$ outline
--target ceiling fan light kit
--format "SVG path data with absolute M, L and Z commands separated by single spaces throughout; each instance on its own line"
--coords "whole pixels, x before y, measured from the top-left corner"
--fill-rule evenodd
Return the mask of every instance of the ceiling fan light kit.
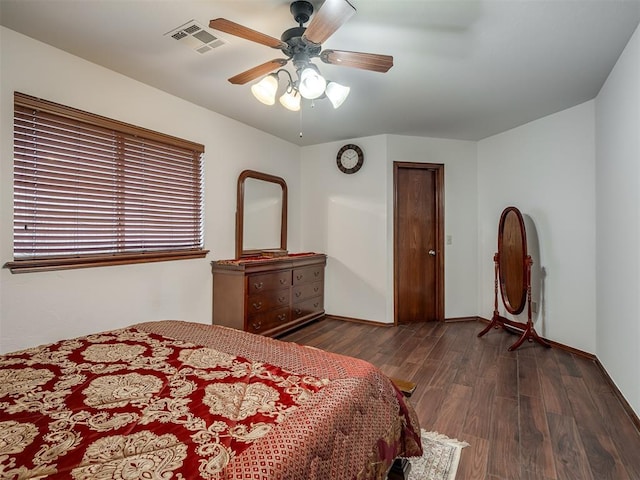
M 278 87 L 278 79 L 276 74 L 269 74 L 259 82 L 252 85 L 251 90 L 256 99 L 267 105 L 273 105 L 275 102 L 275 98 Z
M 266 74 L 267 75 L 251 87 L 252 94 L 261 102 L 268 105 L 274 105 L 279 83 L 278 73 L 285 72 L 289 78 L 285 93 L 280 98 L 280 103 L 288 109 L 294 111 L 300 110 L 300 97 L 311 100 L 328 98 L 334 109 L 340 107 L 350 93 L 350 88 L 324 78 L 316 65 L 310 61 L 314 58 L 319 58 L 324 63 L 379 72 L 387 72 L 393 65 L 393 57 L 387 55 L 331 50 L 322 51 L 321 44 L 326 40 L 355 13 L 355 8 L 346 0 L 326 0 L 316 14 L 312 17 L 314 9 L 310 1 L 298 0 L 291 3 L 290 11 L 299 26 L 284 30 L 280 40 L 223 18 L 211 20 L 209 26 L 214 29 L 276 49 L 280 49 L 287 58 L 271 60 L 228 79 L 233 84 L 245 84 Z M 299 78 L 295 81 L 289 71 L 283 68 L 290 60 L 293 65 Z M 307 27 L 302 26 L 312 18 Z M 275 73 L 269 73 L 278 68 Z
M 325 91 L 327 82 L 314 64 L 309 64 L 300 71 L 299 72 L 299 80 L 298 89 L 302 97 L 309 99 L 315 99 L 320 97 Z
M 301 104 L 301 97 L 298 91 L 292 88 L 293 89 L 287 89 L 287 91 L 281 96 L 279 100 L 282 105 L 289 110 L 294 111 L 299 111 Z
M 329 99 L 335 109 L 339 108 L 346 99 L 350 91 L 350 87 L 341 85 L 336 82 L 330 81 L 327 85 L 325 92 L 326 97 Z

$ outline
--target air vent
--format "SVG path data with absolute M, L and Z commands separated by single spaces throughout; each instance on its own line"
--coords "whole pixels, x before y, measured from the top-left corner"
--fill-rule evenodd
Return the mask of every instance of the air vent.
M 168 36 L 201 54 L 209 52 L 218 47 L 222 46 L 225 42 L 211 33 L 208 29 L 193 20 L 165 34 L 165 36 Z

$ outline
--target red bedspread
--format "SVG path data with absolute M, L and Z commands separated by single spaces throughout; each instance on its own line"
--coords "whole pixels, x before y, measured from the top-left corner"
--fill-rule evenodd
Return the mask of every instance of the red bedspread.
M 365 362 L 222 327 L 174 321 L 146 323 L 0 356 L 0 478 L 27 478 L 130 479 L 321 479 L 382 478 L 393 458 L 420 454 L 419 429 L 414 413 L 394 387 L 377 369 Z

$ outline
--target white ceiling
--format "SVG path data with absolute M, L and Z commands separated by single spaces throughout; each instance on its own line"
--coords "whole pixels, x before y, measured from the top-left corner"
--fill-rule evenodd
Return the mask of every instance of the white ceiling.
M 280 51 L 219 32 L 210 31 L 227 43 L 203 56 L 164 34 L 192 20 L 207 26 L 210 19 L 222 17 L 277 38 L 286 29 L 296 26 L 285 0 L 0 0 L 0 23 L 9 28 L 291 142 L 306 145 L 386 133 L 472 140 L 478 140 L 594 98 L 640 20 L 640 0 L 349 0 L 358 12 L 321 46 L 327 48 L 393 55 L 395 65 L 385 74 L 326 64 L 315 60 L 324 76 L 351 87 L 351 93 L 344 105 L 335 111 L 327 100 L 316 101 L 314 107 L 304 104 L 301 115 L 276 105 L 269 107 L 257 102 L 250 92 L 250 85 L 239 86 L 228 83 L 227 78 L 282 55 Z M 317 11 L 324 1 L 311 0 Z

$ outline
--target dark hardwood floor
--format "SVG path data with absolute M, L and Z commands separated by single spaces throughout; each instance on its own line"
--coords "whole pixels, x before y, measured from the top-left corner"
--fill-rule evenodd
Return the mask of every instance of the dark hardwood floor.
M 568 479 L 573 480 L 640 480 L 640 435 L 595 362 L 556 348 L 547 349 L 538 344 L 527 342 L 514 353 L 506 350 L 518 337 L 501 330 L 493 330 L 480 339 L 475 336 L 485 325 L 479 322 L 429 323 L 396 327 L 381 327 L 326 318 L 280 338 L 367 360 L 377 366 L 387 375 L 417 382 L 417 388 L 409 400 L 416 410 L 423 428 L 466 441 L 471 445 L 463 450 L 457 479 L 528 480 Z

